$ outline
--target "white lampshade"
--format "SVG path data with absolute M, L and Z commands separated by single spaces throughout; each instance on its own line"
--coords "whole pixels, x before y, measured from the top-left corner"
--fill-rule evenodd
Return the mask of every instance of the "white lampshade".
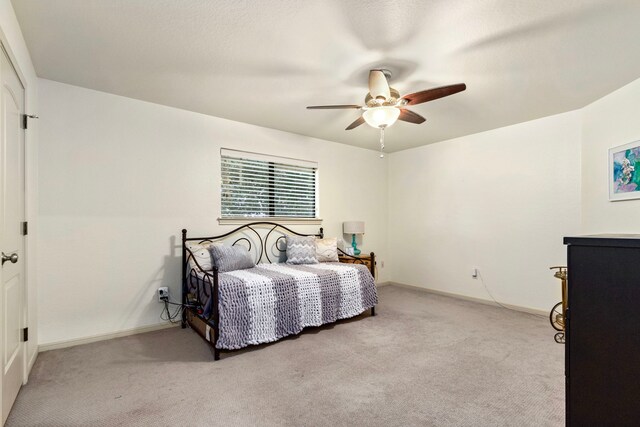
M 368 109 L 363 113 L 362 117 L 365 119 L 366 123 L 375 128 L 388 127 L 395 123 L 398 118 L 400 114 L 400 109 L 395 107 L 389 106 L 381 106 L 379 107 L 375 107 Z
M 362 221 L 346 221 L 348 222 L 343 222 L 343 232 L 346 234 L 364 234 L 365 230 L 365 223 Z

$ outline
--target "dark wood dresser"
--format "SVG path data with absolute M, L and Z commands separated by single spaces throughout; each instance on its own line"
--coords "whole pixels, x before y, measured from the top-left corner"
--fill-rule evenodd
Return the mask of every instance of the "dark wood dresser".
M 565 237 L 564 242 L 568 247 L 568 304 L 565 364 L 566 386 L 566 413 L 568 426 L 640 426 L 640 235 L 595 235 L 579 237 Z

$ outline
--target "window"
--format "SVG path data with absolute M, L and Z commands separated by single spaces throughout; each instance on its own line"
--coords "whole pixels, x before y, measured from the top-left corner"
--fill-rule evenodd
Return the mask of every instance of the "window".
M 317 180 L 317 163 L 232 150 L 221 149 L 222 186 L 221 191 L 221 218 L 317 218 L 316 186 Z

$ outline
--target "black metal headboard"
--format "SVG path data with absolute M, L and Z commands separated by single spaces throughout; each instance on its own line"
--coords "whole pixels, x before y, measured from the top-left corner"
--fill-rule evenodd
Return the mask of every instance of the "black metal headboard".
M 281 253 L 286 251 L 280 247 L 280 241 L 286 237 L 286 233 L 301 236 L 310 236 L 323 237 L 323 228 L 319 228 L 319 233 L 311 234 L 299 233 L 281 224 L 267 221 L 257 221 L 240 226 L 226 233 L 214 236 L 206 237 L 187 237 L 187 230 L 183 228 L 182 233 L 183 249 L 187 241 L 195 241 L 199 243 L 221 241 L 237 233 L 238 237 L 231 245 L 241 244 L 245 244 L 250 253 L 254 248 L 256 252 L 255 256 L 256 263 L 264 262 L 265 260 L 270 263 L 273 262 L 269 256 L 269 249 L 274 248 Z M 273 245 L 269 244 L 273 239 Z M 258 230 L 262 231 L 261 234 Z

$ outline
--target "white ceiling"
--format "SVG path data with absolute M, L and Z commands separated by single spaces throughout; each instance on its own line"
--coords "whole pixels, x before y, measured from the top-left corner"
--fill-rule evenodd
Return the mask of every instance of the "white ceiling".
M 411 108 L 428 119 L 421 125 L 399 122 L 386 132 L 387 151 L 400 150 L 580 108 L 640 76 L 640 0 L 367 0 L 251 0 L 12 0 L 39 77 L 216 116 L 348 144 L 377 149 L 378 131 L 365 125 L 347 132 L 343 129 L 359 116 L 357 110 L 305 110 L 305 105 L 362 103 L 366 94 L 369 68 L 389 68 L 392 72 L 391 85 L 404 94 L 447 84 L 466 82 L 467 91 Z

